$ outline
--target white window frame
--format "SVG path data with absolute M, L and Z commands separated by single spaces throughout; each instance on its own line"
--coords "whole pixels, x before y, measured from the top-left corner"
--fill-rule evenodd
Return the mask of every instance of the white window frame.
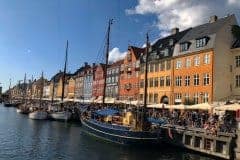
M 194 59 L 194 66 L 199 66 L 200 64 L 200 57 L 199 56 L 195 56 Z
M 190 58 L 186 58 L 186 63 L 185 61 L 186 68 L 192 67 L 191 66 L 191 59 Z
M 182 65 L 182 61 L 181 60 L 177 60 L 176 63 L 176 69 L 180 69 Z
M 210 64 L 210 55 L 209 54 L 205 54 L 204 57 L 204 64 Z

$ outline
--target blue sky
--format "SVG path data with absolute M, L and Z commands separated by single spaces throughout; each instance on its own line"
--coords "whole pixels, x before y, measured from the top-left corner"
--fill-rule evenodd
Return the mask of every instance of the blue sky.
M 73 72 L 82 65 L 85 61 L 91 63 L 100 61 L 98 57 L 99 54 L 103 55 L 103 50 L 102 48 L 108 19 L 113 18 L 115 22 L 112 27 L 111 42 L 111 52 L 114 57 L 124 54 L 129 44 L 141 47 L 145 41 L 145 35 L 147 31 L 150 33 L 150 38 L 153 42 L 158 37 L 166 35 L 172 27 L 179 27 L 180 30 L 200 24 L 208 21 L 209 16 L 215 14 L 221 17 L 229 13 L 235 13 L 239 19 L 239 14 L 240 0 L 204 0 L 200 1 L 192 0 L 98 0 L 21 0 L 0 0 L 0 82 L 6 90 L 9 84 L 9 78 L 12 78 L 15 84 L 24 77 L 25 72 L 30 80 L 32 75 L 37 79 L 43 70 L 46 77 L 50 78 L 63 67 L 66 40 L 69 40 L 69 54 L 68 71 Z
M 9 84 L 9 78 L 12 78 L 14 83 L 23 78 L 25 72 L 29 78 L 33 77 L 39 77 L 42 70 L 48 79 L 55 73 L 63 68 L 65 45 L 67 38 L 69 41 L 69 57 L 68 70 L 74 71 L 86 61 L 90 63 L 95 62 L 99 51 L 103 52 L 102 45 L 104 38 L 108 19 L 112 18 L 116 19 L 112 27 L 111 44 L 111 48 L 118 47 L 121 51 L 125 51 L 129 43 L 137 45 L 144 43 L 144 26 L 150 25 L 154 18 L 149 16 L 144 17 L 137 15 L 127 16 L 124 9 L 134 7 L 137 1 L 127 1 L 124 3 L 120 0 L 101 0 L 101 2 L 97 0 L 45 0 L 38 1 L 26 0 L 0 0 L 0 81 L 3 85 L 5 89 Z

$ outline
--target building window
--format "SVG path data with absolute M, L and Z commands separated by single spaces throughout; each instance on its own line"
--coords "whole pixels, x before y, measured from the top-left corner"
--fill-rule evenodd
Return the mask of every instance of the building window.
M 179 100 L 180 99 L 181 101 L 182 97 L 182 94 L 180 93 L 176 93 L 175 96 L 175 100 L 178 99 Z
M 152 103 L 153 101 L 153 94 L 151 92 L 149 95 L 149 103 Z
M 171 68 L 171 62 L 172 61 L 168 60 L 166 62 L 166 70 L 170 70 Z
M 209 64 L 210 62 L 210 55 L 209 54 L 205 54 L 204 57 L 204 64 Z
M 209 94 L 208 93 L 204 93 L 203 98 L 203 103 L 208 103 L 209 99 Z
M 165 69 L 165 65 L 164 61 L 163 61 L 159 63 L 160 67 L 160 71 L 164 71 Z
M 154 87 L 158 87 L 158 78 L 154 78 Z
M 149 64 L 150 66 L 150 70 L 148 71 L 153 72 L 154 72 L 154 64 Z
M 208 73 L 205 73 L 203 77 L 203 84 L 205 85 L 209 85 L 210 83 L 210 78 Z
M 193 98 L 194 102 L 194 104 L 198 104 L 199 98 L 199 94 L 197 93 L 195 93 Z
M 154 95 L 154 103 L 158 103 L 158 94 L 156 92 Z
M 160 87 L 163 87 L 164 85 L 164 77 L 160 77 Z
M 181 86 L 182 77 L 181 76 L 177 76 L 176 79 L 176 86 Z
M 144 79 L 141 79 L 140 82 L 140 88 L 144 88 Z
M 159 66 L 158 68 L 159 64 L 157 63 L 155 63 L 155 72 L 158 72 L 159 70 Z
M 181 67 L 182 63 L 181 60 L 177 60 L 176 63 L 176 69 L 182 68 Z
M 205 38 L 196 39 L 196 48 L 202 47 L 206 45 L 207 43 L 207 37 L 203 37 Z
M 153 78 L 150 78 L 150 83 L 149 84 L 150 86 L 148 87 L 153 87 Z
M 180 46 L 180 52 L 187 51 L 189 47 L 189 43 L 187 42 L 183 43 L 181 43 Z
M 195 86 L 199 85 L 199 74 L 195 74 L 197 75 L 194 75 L 194 84 Z
M 240 65 L 240 56 L 235 56 L 236 67 L 239 67 Z
M 185 103 L 186 101 L 189 102 L 190 98 L 190 94 L 189 93 L 185 93 L 185 97 L 184 95 L 185 99 Z
M 185 86 L 189 86 L 190 84 L 190 76 L 185 76 Z
M 171 83 L 170 76 L 166 76 L 166 86 L 170 86 Z
M 236 75 L 235 77 L 236 81 L 236 85 L 234 86 L 239 87 L 240 87 L 240 75 Z
M 186 68 L 189 68 L 191 65 L 191 59 L 190 58 L 186 58 L 185 64 L 186 62 Z
M 200 64 L 200 57 L 199 56 L 195 56 L 194 59 L 194 66 L 199 66 Z
M 140 94 L 140 101 L 143 101 L 143 94 Z

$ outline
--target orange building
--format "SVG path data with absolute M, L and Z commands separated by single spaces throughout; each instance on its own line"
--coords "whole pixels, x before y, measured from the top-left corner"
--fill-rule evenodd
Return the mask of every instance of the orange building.
M 136 101 L 138 100 L 139 90 L 139 80 L 140 62 L 140 55 L 144 53 L 144 49 L 131 46 L 128 47 L 128 52 L 124 59 L 122 66 L 121 64 L 120 75 L 120 81 L 119 86 L 120 84 L 119 93 L 119 99 L 121 100 Z
M 173 84 L 174 103 L 180 103 L 191 104 L 204 103 L 206 102 L 211 103 L 216 102 L 223 101 L 227 100 L 232 93 L 232 59 L 231 54 L 232 54 L 230 49 L 233 41 L 233 37 L 231 31 L 232 25 L 237 24 L 234 14 L 226 17 L 219 19 L 215 16 L 211 16 L 209 22 L 195 27 L 193 28 L 175 45 L 173 57 L 174 65 L 173 69 L 173 73 L 174 77 Z
M 214 54 L 213 50 L 204 50 L 202 51 L 186 55 L 180 56 L 174 58 L 174 80 L 173 85 L 174 85 L 173 89 L 174 93 L 174 103 L 181 103 L 190 104 L 205 103 L 212 102 L 213 98 L 213 54 Z
M 161 103 L 170 104 L 173 100 L 172 94 L 173 90 L 173 85 L 171 82 L 173 78 L 173 64 L 172 57 L 175 43 L 177 43 L 189 30 L 189 29 L 181 32 L 180 33 L 178 28 L 173 28 L 172 31 L 171 35 L 168 36 L 160 39 L 154 43 L 151 47 L 151 51 L 149 52 L 148 65 L 148 72 L 147 103 L 150 104 L 154 104 Z M 143 102 L 145 78 L 145 58 L 141 58 L 140 91 L 140 95 L 139 97 L 141 102 Z

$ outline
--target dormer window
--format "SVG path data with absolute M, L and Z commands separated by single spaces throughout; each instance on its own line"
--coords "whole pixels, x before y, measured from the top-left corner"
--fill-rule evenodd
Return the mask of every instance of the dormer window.
M 188 50 L 190 45 L 190 43 L 188 42 L 183 42 L 185 43 L 181 43 L 180 46 L 180 52 L 183 52 Z
M 208 37 L 204 37 L 202 38 L 196 39 L 196 48 L 204 47 L 207 43 L 209 39 Z
M 169 42 L 169 46 L 173 46 L 174 41 L 172 40 L 174 39 L 170 39 Z

